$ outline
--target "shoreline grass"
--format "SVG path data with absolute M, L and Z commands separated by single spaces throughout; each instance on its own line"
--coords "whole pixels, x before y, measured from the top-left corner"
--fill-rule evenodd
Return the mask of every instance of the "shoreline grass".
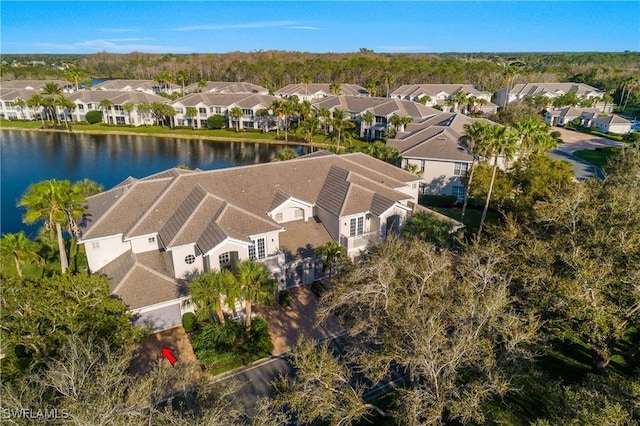
M 0 124 L 0 130 L 27 131 L 32 131 L 50 133 L 64 133 L 106 135 L 125 135 L 159 137 L 186 139 L 199 139 L 217 142 L 243 142 L 289 146 L 311 147 L 308 143 L 294 139 L 295 135 L 290 133 L 291 140 L 276 139 L 277 135 L 273 131 L 266 133 L 251 131 L 236 132 L 230 129 L 211 129 L 169 128 L 155 125 L 134 127 L 99 124 L 80 124 L 74 123 L 71 130 L 67 130 L 64 126 L 59 126 L 43 128 L 41 121 L 22 121 L 1 119 Z M 312 147 L 325 149 L 336 148 L 333 144 L 327 142 L 323 135 L 315 135 Z M 283 137 L 282 131 L 279 137 Z

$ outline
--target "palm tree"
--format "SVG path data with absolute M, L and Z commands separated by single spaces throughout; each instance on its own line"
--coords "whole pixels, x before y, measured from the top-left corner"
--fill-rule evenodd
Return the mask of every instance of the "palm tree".
M 313 152 L 313 137 L 317 134 L 321 124 L 319 119 L 316 114 L 311 114 L 300 123 L 297 130 L 298 134 L 303 134 L 305 139 L 310 145 L 311 152 Z
M 348 138 L 347 131 L 355 127 L 355 123 L 350 120 L 348 113 L 340 109 L 336 108 L 333 112 L 333 116 L 331 120 L 332 134 L 332 140 L 336 143 L 338 150 L 340 147 L 342 141 L 347 142 Z
M 100 101 L 99 105 L 102 110 L 104 119 L 106 124 L 110 124 L 110 121 L 108 116 L 108 112 L 111 108 L 113 104 L 113 103 L 109 98 L 105 98 Z
M 340 95 L 341 93 L 341 84 L 337 82 L 334 82 L 330 83 L 329 91 L 331 94 Z
M 485 152 L 494 157 L 494 163 L 489 188 L 478 231 L 477 237 L 480 238 L 487 213 L 489 205 L 498 164 L 498 158 L 502 157 L 510 161 L 517 148 L 518 138 L 518 134 L 510 129 L 500 125 L 491 125 L 487 130 L 487 137 L 481 141 L 485 148 Z
M 242 108 L 238 106 L 235 106 L 229 110 L 229 115 L 233 120 L 235 123 L 235 131 L 239 133 L 239 126 L 240 120 L 243 116 L 244 114 Z
M 296 114 L 297 110 L 297 106 L 295 102 L 290 100 L 283 103 L 281 109 L 282 114 L 284 118 L 285 132 L 285 140 L 288 140 L 288 131 L 292 117 Z
M 43 98 L 42 96 L 38 94 L 33 94 L 27 101 L 27 106 L 28 106 L 33 109 L 34 108 L 39 108 L 40 110 L 40 116 L 42 123 L 43 128 L 45 125 L 44 119 L 44 115 L 42 111 L 43 103 Z
M 299 157 L 299 153 L 298 155 L 293 149 L 289 147 L 285 147 L 276 154 L 276 158 L 280 161 L 285 161 Z
M 74 191 L 78 192 L 82 197 L 86 198 L 90 196 L 95 195 L 103 191 L 103 186 L 89 179 L 86 178 L 82 180 L 75 182 L 73 186 Z
M 176 80 L 181 83 L 181 93 L 184 97 L 185 91 L 185 84 L 188 79 L 188 75 L 186 71 L 181 69 L 176 74 Z
M 79 89 L 79 84 L 88 80 L 89 76 L 83 71 L 76 67 L 73 67 L 68 69 L 62 74 L 63 78 L 73 82 L 77 92 Z
M 205 87 L 206 89 L 207 83 L 207 82 L 205 79 L 201 78 L 198 82 L 198 92 L 202 93 Z
M 195 106 L 191 106 L 186 108 L 186 114 L 190 117 L 191 121 L 192 127 L 195 130 L 198 119 L 198 110 Z
M 174 83 L 175 82 L 175 78 L 173 74 L 167 71 L 161 71 L 154 76 L 154 81 L 156 81 L 157 82 L 159 87 L 159 91 L 164 91 L 166 92 L 168 88 L 170 83 Z
M 56 116 L 56 120 L 60 125 L 59 118 L 57 112 L 58 99 L 63 95 L 63 90 L 57 83 L 53 82 L 47 82 L 42 89 L 42 93 L 47 96 L 45 96 L 46 102 L 49 104 L 47 105 L 51 110 L 52 114 Z M 49 96 L 50 97 L 52 99 L 48 100 Z
M 456 113 L 457 112 L 461 112 L 462 113 L 463 106 L 467 104 L 468 102 L 468 98 L 467 94 L 463 91 L 458 91 L 452 98 L 453 103 L 454 101 Z
M 324 131 L 324 137 L 328 136 L 328 130 L 330 122 L 331 116 L 331 112 L 328 108 L 324 107 L 321 107 L 318 113 L 318 115 L 322 122 Z
M 275 99 L 277 100 L 273 100 L 270 109 L 275 117 L 276 117 L 276 136 L 279 137 L 280 121 L 281 115 L 282 117 L 282 101 Z
M 26 105 L 26 101 L 19 97 L 18 97 L 14 99 L 13 104 L 20 110 L 21 114 L 23 120 L 25 120 L 24 108 Z
M 338 243 L 334 241 L 330 241 L 324 245 L 318 247 L 314 249 L 314 254 L 317 256 L 323 256 L 323 274 L 328 268 L 329 272 L 329 281 L 331 282 L 333 273 L 338 261 L 346 256 L 345 248 Z
M 604 93 L 602 97 L 602 100 L 604 103 L 603 111 L 606 112 L 606 108 L 609 103 L 613 102 L 613 98 L 610 94 L 606 93 Z
M 508 64 L 506 64 L 504 71 L 504 75 L 507 80 L 507 89 L 504 104 L 503 102 L 503 107 L 506 107 L 509 102 L 509 99 L 511 87 L 513 80 L 517 74 L 518 73 L 516 68 Z
M 138 113 L 140 116 L 143 122 L 145 127 L 147 127 L 148 114 L 151 112 L 151 106 L 149 103 L 145 102 L 140 102 L 142 103 L 137 104 L 136 108 Z
M 240 293 L 244 299 L 246 312 L 245 327 L 246 338 L 250 340 L 251 334 L 251 321 L 252 303 L 269 303 L 273 298 L 276 287 L 275 283 L 270 277 L 265 265 L 252 260 L 243 260 L 237 264 L 237 275 L 239 283 Z
M 225 323 L 225 319 L 223 311 L 223 304 L 232 307 L 238 298 L 239 283 L 231 271 L 227 269 L 203 273 L 187 284 L 188 289 L 192 300 L 198 307 L 196 314 L 203 320 L 211 320 L 215 312 L 219 321 L 223 326 Z
M 396 132 L 404 130 L 404 126 L 412 122 L 413 118 L 409 116 L 399 116 L 395 114 L 390 117 L 389 122 L 392 126 L 393 125 Z
M 261 128 L 261 129 L 263 133 L 267 133 L 268 131 L 268 119 L 270 114 L 268 109 L 264 108 L 261 108 L 256 111 L 256 115 L 260 118 Z
M 18 275 L 21 279 L 23 276 L 21 262 L 31 262 L 39 264 L 43 264 L 43 259 L 38 254 L 38 244 L 32 241 L 25 236 L 24 232 L 4 234 L 0 241 L 0 250 L 3 256 L 10 256 L 14 259 Z
M 62 274 L 68 269 L 68 262 L 62 232 L 62 224 L 69 224 L 85 211 L 83 205 L 85 198 L 78 192 L 73 190 L 71 183 L 67 180 L 60 181 L 54 179 L 35 183 L 29 186 L 17 205 L 26 208 L 26 212 L 23 216 L 23 223 L 32 224 L 43 220 L 47 229 L 53 234 L 54 230 L 57 237 Z
M 473 180 L 475 170 L 475 166 L 479 158 L 479 150 L 483 145 L 482 141 L 486 137 L 488 124 L 477 121 L 473 123 L 464 125 L 465 134 L 460 138 L 460 142 L 466 146 L 468 150 L 472 155 L 472 160 L 471 169 L 469 172 L 469 178 L 465 190 L 462 212 L 461 213 L 461 222 L 464 218 L 468 201 L 469 193 Z
M 132 112 L 136 109 L 135 104 L 129 101 L 125 101 L 121 106 L 122 110 L 126 112 L 128 116 L 130 127 L 133 127 Z
M 371 125 L 372 125 L 375 118 L 374 114 L 370 111 L 365 111 L 361 116 L 361 120 L 367 127 L 364 131 L 365 135 L 367 136 L 367 140 L 370 140 L 372 135 L 371 134 Z

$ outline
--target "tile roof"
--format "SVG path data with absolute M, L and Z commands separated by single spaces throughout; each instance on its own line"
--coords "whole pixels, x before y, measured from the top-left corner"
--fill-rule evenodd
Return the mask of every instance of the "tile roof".
M 160 232 L 160 237 L 166 246 L 197 243 L 204 252 L 227 236 L 246 241 L 248 236 L 283 228 L 266 214 L 291 197 L 306 203 L 322 206 L 337 214 L 341 213 L 349 185 L 355 185 L 393 200 L 405 200 L 410 197 L 396 190 L 420 179 L 415 175 L 361 153 L 342 155 L 317 153 L 284 162 L 274 162 L 208 171 L 188 171 L 173 169 L 138 180 L 132 179 L 113 189 L 88 199 L 90 220 L 82 239 L 96 238 L 122 233 L 128 238 Z M 368 208 L 372 202 L 368 201 L 362 208 Z
M 465 134 L 464 125 L 479 121 L 492 124 L 492 122 L 485 119 L 471 118 L 463 114 L 453 113 L 443 113 L 419 122 L 407 125 L 405 131 L 397 133 L 395 138 L 388 140 L 387 145 L 398 149 L 403 157 L 421 158 L 454 161 L 470 162 L 473 158 L 458 142 L 461 136 Z
M 567 82 L 565 83 L 522 83 L 516 84 L 509 90 L 510 96 L 522 97 L 540 94 L 541 95 L 545 94 L 554 96 L 563 93 L 574 93 L 579 96 L 583 96 L 591 94 L 601 94 L 602 91 L 586 84 Z
M 130 91 L 100 90 L 83 90 L 68 94 L 67 97 L 70 101 L 85 103 L 98 103 L 105 99 L 110 100 L 113 104 L 118 105 L 124 104 L 126 102 L 130 102 L 137 104 L 144 102 L 151 104 L 155 102 L 168 103 L 169 100 L 161 96 L 144 92 Z
M 7 89 L 24 89 L 34 91 L 39 91 L 47 84 L 52 82 L 63 88 L 68 86 L 72 86 L 72 83 L 67 81 L 61 80 L 10 80 L 6 81 L 0 81 L 0 88 L 3 92 Z
M 136 80 L 116 79 L 111 80 L 107 80 L 93 86 L 93 90 L 112 90 L 119 91 L 128 90 L 132 91 L 149 90 L 155 90 L 160 87 L 158 82 L 153 80 Z M 180 89 L 179 85 L 171 83 L 165 83 L 165 86 L 174 89 Z
M 203 93 L 207 92 L 216 93 L 237 93 L 252 94 L 256 93 L 263 94 L 268 94 L 269 90 L 267 88 L 252 83 L 242 82 L 233 82 L 207 81 L 204 87 L 199 87 L 199 83 L 192 84 L 185 87 L 185 92 L 194 92 Z
M 490 93 L 482 90 L 472 85 L 464 84 L 412 84 L 408 85 L 403 85 L 394 90 L 390 94 L 391 97 L 408 97 L 412 99 L 417 97 L 426 96 L 433 98 L 440 93 L 445 93 L 451 96 L 461 91 L 467 94 L 476 96 L 481 95 L 490 96 Z
M 290 84 L 274 92 L 275 95 L 285 97 L 295 95 L 313 95 L 326 96 L 331 94 L 330 90 L 331 84 L 327 83 L 312 83 L 308 84 L 300 83 L 293 83 L 295 84 Z M 340 91 L 342 95 L 357 96 L 369 96 L 369 92 L 362 86 L 354 84 L 340 84 Z
M 316 101 L 311 104 L 318 109 L 325 107 L 329 109 L 338 108 L 342 110 L 358 113 L 362 113 L 366 111 L 371 111 L 374 115 L 383 116 L 390 116 L 394 114 L 402 116 L 409 116 L 415 119 L 420 119 L 438 114 L 440 111 L 412 101 L 393 98 L 370 97 L 350 96 L 341 95 L 339 96 L 333 96 Z
M 128 251 L 103 267 L 98 273 L 105 274 L 109 279 L 111 292 L 121 297 L 130 310 L 172 300 L 182 296 L 186 296 L 186 288 L 183 280 L 172 279 L 171 265 L 168 253 L 156 251 L 135 254 Z
M 195 107 L 199 105 L 226 107 L 234 105 L 246 108 L 253 108 L 259 106 L 266 108 L 270 106 L 274 100 L 279 98 L 266 94 L 229 93 L 212 93 L 204 92 L 202 93 L 191 93 L 179 98 L 172 102 L 172 105 L 182 105 L 186 107 Z

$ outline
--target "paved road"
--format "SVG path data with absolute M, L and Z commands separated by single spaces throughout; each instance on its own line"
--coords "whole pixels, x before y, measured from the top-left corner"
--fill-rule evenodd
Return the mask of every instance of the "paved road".
M 548 153 L 552 158 L 564 160 L 571 164 L 575 175 L 578 180 L 582 180 L 594 177 L 602 179 L 604 176 L 603 172 L 596 166 L 573 155 L 575 151 L 587 149 L 594 149 L 603 147 L 620 146 L 625 146 L 620 142 L 615 141 L 608 139 L 579 132 L 558 127 L 553 127 L 553 131 L 559 131 L 564 142 L 558 146 L 558 148 Z
M 294 370 L 285 354 L 262 361 L 255 365 L 238 371 L 218 380 L 235 380 L 241 388 L 233 395 L 244 403 L 251 416 L 252 410 L 260 399 L 273 396 L 273 389 L 272 382 L 280 376 L 294 377 Z M 398 371 L 392 375 L 391 379 L 383 382 L 365 392 L 364 397 L 367 402 L 388 392 L 407 377 L 404 372 Z M 344 354 L 344 348 L 348 345 L 348 338 L 344 336 L 336 336 L 330 339 L 329 347 L 337 354 Z M 370 385 L 361 375 L 355 374 L 354 380 Z

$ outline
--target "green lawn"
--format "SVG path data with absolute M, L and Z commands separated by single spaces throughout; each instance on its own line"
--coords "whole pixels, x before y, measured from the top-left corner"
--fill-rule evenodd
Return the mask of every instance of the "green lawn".
M 483 210 L 467 208 L 463 222 L 465 225 L 467 234 L 477 233 Z M 462 209 L 461 207 L 440 207 L 424 206 L 456 220 L 460 221 Z M 487 213 L 486 224 L 497 223 L 502 216 L 497 212 L 489 210 Z
M 280 132 L 280 140 L 275 132 L 264 133 L 257 131 L 238 131 L 223 129 L 203 129 L 177 128 L 173 129 L 161 126 L 146 126 L 132 127 L 125 125 L 108 125 L 101 123 L 91 125 L 73 123 L 72 132 L 102 134 L 106 133 L 131 134 L 173 137 L 198 138 L 225 141 L 242 141 L 264 143 L 273 143 L 287 145 L 298 145 L 307 146 L 306 142 L 300 142 L 292 132 L 287 135 L 292 139 L 288 141 L 283 140 L 285 132 Z M 0 128 L 10 128 L 30 130 L 42 130 L 42 121 L 30 121 L 8 120 L 2 119 L 0 123 Z M 331 147 L 331 142 L 322 135 L 316 135 L 313 140 L 316 147 Z M 67 131 L 63 125 L 49 130 L 54 131 Z
M 591 163 L 600 168 L 604 168 L 609 158 L 616 154 L 620 151 L 620 148 L 614 147 L 605 147 L 598 150 L 581 150 L 573 152 L 575 156 Z

